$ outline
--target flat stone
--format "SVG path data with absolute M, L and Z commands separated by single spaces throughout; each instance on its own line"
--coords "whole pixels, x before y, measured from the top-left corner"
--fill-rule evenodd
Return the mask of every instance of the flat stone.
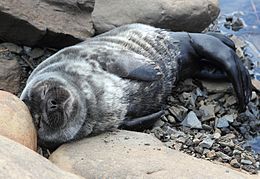
M 219 13 L 218 2 L 217 0 L 199 0 L 187 1 L 177 0 L 173 1 L 169 0 L 160 0 L 162 1 L 154 0 L 133 0 L 129 1 L 123 0 L 115 0 L 111 1 L 103 0 L 96 0 L 94 10 L 92 14 L 94 25 L 98 33 L 102 33 L 124 24 L 137 23 L 135 22 L 149 24 L 158 27 L 168 29 L 175 31 L 179 31 L 200 32 L 206 28 L 210 23 L 216 19 Z
M 59 0 L 37 0 L 39 1 L 31 0 L 0 0 L 0 19 L 1 25 L 0 34 L 0 38 L 4 39 L 9 42 L 31 46 L 44 46 L 58 48 L 62 48 L 79 42 L 89 37 L 94 35 L 94 30 L 91 15 L 88 11 L 79 7 L 76 0 L 63 1 Z
M 204 105 L 199 108 L 199 109 L 202 113 L 202 121 L 205 121 L 211 119 L 215 117 L 215 113 L 214 109 L 216 107 L 213 105 Z
M 2 90 L 10 92 L 14 94 L 17 94 L 20 88 L 21 69 L 21 68 L 16 57 L 11 58 L 13 59 L 8 59 L 8 57 L 0 57 L 0 90 Z
M 241 159 L 241 164 L 250 165 L 252 165 L 253 162 L 249 160 L 243 159 Z
M 188 155 L 175 150 L 170 149 L 166 147 L 157 139 L 152 136 L 147 134 L 128 131 L 120 131 L 116 133 L 108 133 L 88 138 L 75 142 L 65 144 L 58 148 L 49 158 L 54 164 L 65 170 L 82 176 L 86 178 L 155 178 L 190 178 L 191 176 L 194 178 L 234 178 L 234 179 L 246 177 L 251 178 L 256 178 L 241 172 L 233 170 L 224 166 L 211 163 L 211 162 L 194 158 Z M 124 140 L 127 136 L 128 140 Z M 148 143 L 151 145 L 144 145 Z M 206 167 L 207 172 L 204 171 Z
M 62 178 L 67 179 L 83 179 L 83 178 L 62 170 L 58 167 L 45 158 L 41 156 L 35 152 L 22 145 L 11 140 L 5 137 L 0 135 L 0 173 L 0 178 L 16 179 L 31 178 L 44 179 L 48 178 L 53 179 L 58 179 Z
M 223 82 L 219 82 L 207 81 L 203 80 L 201 81 L 203 86 L 204 87 L 205 87 L 209 93 L 231 93 L 233 88 L 231 83 Z
M 0 135 L 7 137 L 19 143 L 20 143 L 33 150 L 37 150 L 37 136 L 35 128 L 32 119 L 31 115 L 27 107 L 19 98 L 15 96 L 10 93 L 3 91 L 0 90 Z
M 182 125 L 188 127 L 193 128 L 202 129 L 202 126 L 200 121 L 197 117 L 195 113 L 192 111 L 190 111 L 183 121 L 181 123 Z

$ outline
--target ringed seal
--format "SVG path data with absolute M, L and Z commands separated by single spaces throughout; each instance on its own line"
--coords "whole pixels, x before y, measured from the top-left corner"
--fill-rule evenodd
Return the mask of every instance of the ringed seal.
M 34 122 L 38 132 L 39 144 L 48 147 L 54 147 L 66 142 L 107 131 L 118 127 L 131 130 L 141 130 L 149 127 L 163 114 L 162 109 L 166 103 L 166 99 L 178 81 L 189 77 L 208 78 L 214 79 L 219 78 L 228 78 L 234 87 L 238 100 L 240 111 L 244 111 L 251 96 L 251 82 L 249 74 L 234 51 L 234 43 L 225 36 L 215 33 L 204 34 L 180 32 L 170 32 L 150 26 L 141 24 L 132 24 L 120 27 L 70 47 L 65 48 L 44 61 L 32 72 L 20 97 L 28 106 L 32 114 Z M 213 73 L 208 70 L 212 67 L 218 69 L 219 73 Z

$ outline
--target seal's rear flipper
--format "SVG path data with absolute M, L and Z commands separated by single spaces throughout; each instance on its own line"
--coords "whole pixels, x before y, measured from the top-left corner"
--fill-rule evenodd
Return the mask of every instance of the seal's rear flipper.
M 163 115 L 164 115 L 164 111 L 160 111 L 149 115 L 137 118 L 131 119 L 125 119 L 121 125 L 120 124 L 119 129 L 123 129 L 137 131 L 142 131 L 151 127 L 152 127 L 155 122 Z
M 193 48 L 199 57 L 207 62 L 216 66 L 225 72 L 233 85 L 239 102 L 239 107 L 240 111 L 245 111 L 247 105 L 251 96 L 252 89 L 251 88 L 251 81 L 250 76 L 247 70 L 239 58 L 236 54 L 233 49 L 230 48 L 219 39 L 210 35 L 202 34 L 189 34 L 190 39 L 190 43 Z

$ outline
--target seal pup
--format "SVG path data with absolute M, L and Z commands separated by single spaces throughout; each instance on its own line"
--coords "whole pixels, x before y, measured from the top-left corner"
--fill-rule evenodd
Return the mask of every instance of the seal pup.
M 159 28 L 141 24 L 133 24 L 120 27 L 85 41 L 79 44 L 61 50 L 41 63 L 31 74 L 23 91 L 20 98 L 26 103 L 30 110 L 38 133 L 39 144 L 48 148 L 57 146 L 63 143 L 93 135 L 116 128 L 135 130 L 141 130 L 149 127 L 163 114 L 162 110 L 166 102 L 167 97 L 179 80 L 196 76 L 214 78 L 227 77 L 233 85 L 237 96 L 240 111 L 244 111 L 251 95 L 251 82 L 249 74 L 234 51 L 234 43 L 225 36 L 213 33 L 209 34 L 178 32 L 169 32 Z M 222 73 L 213 74 L 208 70 L 213 66 Z

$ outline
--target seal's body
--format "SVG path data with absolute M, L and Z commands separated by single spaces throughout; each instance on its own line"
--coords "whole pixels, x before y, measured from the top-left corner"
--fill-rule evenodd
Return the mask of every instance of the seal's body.
M 197 42 L 197 35 L 193 37 L 186 33 L 173 33 L 149 26 L 140 24 L 133 24 L 131 25 L 123 26 L 71 47 L 65 48 L 43 62 L 33 71 L 29 78 L 21 97 L 29 107 L 34 119 L 35 124 L 38 129 L 38 136 L 41 143 L 48 146 L 55 144 L 60 144 L 69 141 L 85 137 L 89 135 L 98 133 L 120 127 L 125 128 L 138 128 L 138 124 L 147 126 L 151 126 L 153 121 L 161 115 L 161 110 L 166 101 L 167 97 L 178 80 L 182 78 L 191 75 L 199 69 L 198 59 L 202 59 L 201 55 L 197 55 Z M 195 41 L 193 46 L 186 44 Z M 243 100 L 239 102 L 247 103 L 249 101 Z M 211 37 L 215 39 L 220 42 L 217 38 Z

